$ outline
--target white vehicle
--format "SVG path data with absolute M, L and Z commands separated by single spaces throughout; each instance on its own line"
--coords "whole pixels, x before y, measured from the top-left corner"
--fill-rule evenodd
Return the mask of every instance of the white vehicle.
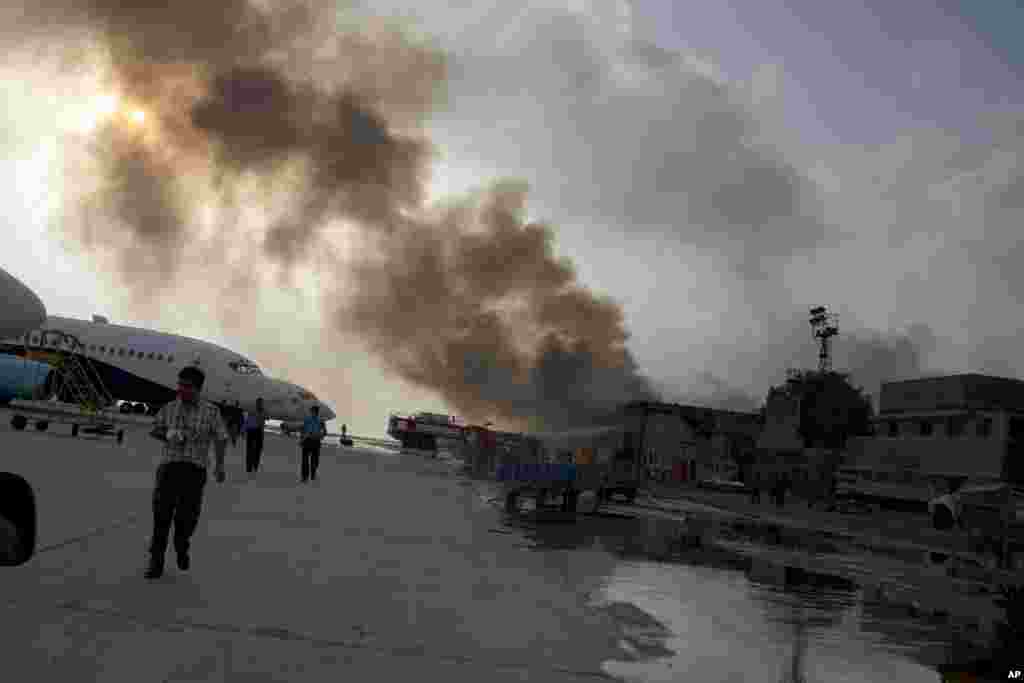
M 969 521 L 969 513 L 978 509 L 1007 510 L 1009 523 L 1016 525 L 1024 524 L 1024 490 L 1002 482 L 966 484 L 954 493 L 946 493 L 929 501 L 929 513 L 936 529 L 947 530 L 956 527 L 964 527 Z
M 334 412 L 310 392 L 296 385 L 266 376 L 252 360 L 221 346 L 188 337 L 142 328 L 111 324 L 100 315 L 90 321 L 49 315 L 42 323 L 19 335 L 0 339 L 0 352 L 37 360 L 69 354 L 86 358 L 95 369 L 105 389 L 116 400 L 125 401 L 130 412 L 154 414 L 161 406 L 175 399 L 178 373 L 185 364 L 196 364 L 207 374 L 202 397 L 223 407 L 254 410 L 256 398 L 263 397 L 265 410 L 269 419 L 287 421 L 301 420 L 314 404 L 320 406 L 320 415 L 326 422 L 335 417 Z M 73 348 L 64 335 L 77 339 L 81 346 Z M 45 334 L 46 330 L 57 331 L 64 334 Z

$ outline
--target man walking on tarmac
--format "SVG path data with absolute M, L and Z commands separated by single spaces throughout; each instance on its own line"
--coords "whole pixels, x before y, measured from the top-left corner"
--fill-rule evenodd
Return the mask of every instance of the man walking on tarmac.
M 246 444 L 246 469 L 247 473 L 257 472 L 264 443 L 264 427 L 267 420 L 262 397 L 256 400 L 256 410 L 247 414 L 245 422 Z
M 189 544 L 200 517 L 203 490 L 207 480 L 208 458 L 211 441 L 215 447 L 215 477 L 219 484 L 225 480 L 224 464 L 228 434 L 219 410 L 211 403 L 199 399 L 206 375 L 196 366 L 186 366 L 178 374 L 178 399 L 164 406 L 157 414 L 150 435 L 164 443 L 162 460 L 157 469 L 152 501 L 153 525 L 149 564 L 145 576 L 149 580 L 162 576 L 172 520 L 174 525 L 174 542 L 179 570 L 186 571 L 190 567 Z
M 319 462 L 321 442 L 326 433 L 326 426 L 319 416 L 319 406 L 312 405 L 310 414 L 304 420 L 301 439 L 302 456 L 301 467 L 301 479 L 303 483 L 310 479 L 315 481 Z

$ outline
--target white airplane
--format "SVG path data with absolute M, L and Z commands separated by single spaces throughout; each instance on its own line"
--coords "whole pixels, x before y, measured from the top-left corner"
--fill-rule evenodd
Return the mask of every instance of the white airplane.
M 0 267 L 0 338 L 12 337 L 20 335 L 28 330 L 41 325 L 46 321 L 47 314 L 44 305 L 36 294 L 25 285 Z
M 175 399 L 178 373 L 185 364 L 196 364 L 207 374 L 202 393 L 205 399 L 226 408 L 237 407 L 244 411 L 255 410 L 255 400 L 261 397 L 269 419 L 293 422 L 302 420 L 312 405 L 319 405 L 321 417 L 327 422 L 335 417 L 334 412 L 309 391 L 296 385 L 266 376 L 252 360 L 221 346 L 188 337 L 141 328 L 111 324 L 100 315 L 90 321 L 48 315 L 40 324 L 37 315 L 30 330 L 23 327 L 10 334 L 15 325 L 0 328 L 9 334 L 0 339 L 0 353 L 45 360 L 48 354 L 59 352 L 85 356 L 97 371 L 105 388 L 115 399 L 127 402 L 132 412 L 154 414 L 161 406 Z M 24 323 L 37 311 L 7 299 L 4 304 Z M 82 346 L 73 349 L 68 340 L 57 332 L 73 336 Z M 7 315 L 7 309 L 0 309 L 0 315 Z

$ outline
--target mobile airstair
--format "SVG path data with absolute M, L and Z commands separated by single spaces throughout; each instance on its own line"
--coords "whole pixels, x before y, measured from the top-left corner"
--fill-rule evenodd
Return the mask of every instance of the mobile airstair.
M 31 348 L 25 343 L 24 358 L 44 361 L 53 367 L 44 387 L 43 400 L 12 400 L 11 407 L 14 412 L 11 421 L 12 428 L 21 431 L 32 422 L 38 431 L 46 431 L 51 424 L 70 424 L 72 437 L 82 433 L 116 437 L 118 444 L 123 442 L 124 430 L 117 427 L 128 422 L 146 424 L 150 419 L 119 415 L 113 408 L 114 398 L 106 388 L 99 373 L 86 354 L 86 348 L 75 335 L 56 329 L 42 330 L 42 336 L 37 347 Z

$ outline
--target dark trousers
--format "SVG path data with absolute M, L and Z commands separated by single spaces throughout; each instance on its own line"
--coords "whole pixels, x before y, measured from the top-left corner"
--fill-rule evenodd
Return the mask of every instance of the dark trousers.
M 246 432 L 247 443 L 246 444 L 246 472 L 254 472 L 258 471 L 264 440 L 264 432 L 261 430 L 251 430 Z
M 171 524 L 174 523 L 174 543 L 177 553 L 184 553 L 188 551 L 191 538 L 196 529 L 200 516 L 203 490 L 208 476 L 205 468 L 186 462 L 170 462 L 161 464 L 157 469 L 155 486 L 152 499 L 153 517 L 154 522 L 150 550 L 153 560 L 162 564 L 168 543 Z
M 313 439 L 303 439 L 302 444 L 301 479 L 304 482 L 311 478 L 315 480 L 319 463 L 320 451 L 320 441 Z

